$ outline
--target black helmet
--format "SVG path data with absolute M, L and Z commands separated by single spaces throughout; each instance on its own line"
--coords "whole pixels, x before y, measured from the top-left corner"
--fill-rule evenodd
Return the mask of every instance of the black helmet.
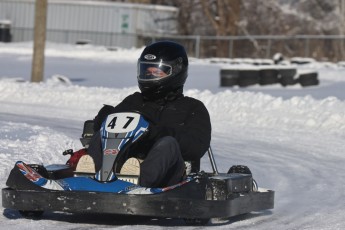
M 188 74 L 188 58 L 185 50 L 183 46 L 177 43 L 169 41 L 162 41 L 151 44 L 144 49 L 138 61 L 137 77 L 140 90 L 144 96 L 155 99 L 165 97 L 170 92 L 179 90 L 182 94 L 184 84 Z

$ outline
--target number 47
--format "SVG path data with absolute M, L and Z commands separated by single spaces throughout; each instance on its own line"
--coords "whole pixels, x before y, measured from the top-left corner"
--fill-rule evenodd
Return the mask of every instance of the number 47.
M 108 124 L 107 127 L 111 128 L 109 129 L 114 129 L 116 125 L 117 119 L 116 115 Z M 133 121 L 134 117 L 127 116 L 126 118 L 128 119 L 126 123 L 123 125 L 122 129 L 126 129 L 130 124 Z

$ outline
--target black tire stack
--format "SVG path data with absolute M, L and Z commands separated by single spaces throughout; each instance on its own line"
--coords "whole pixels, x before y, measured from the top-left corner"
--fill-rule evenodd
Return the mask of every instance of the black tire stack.
M 239 69 L 239 74 L 238 85 L 241 87 L 246 87 L 260 83 L 259 82 L 259 70 L 257 69 L 241 69 L 240 71 Z
M 241 87 L 248 87 L 246 86 L 254 85 L 259 83 L 259 70 L 255 68 L 250 68 L 246 69 L 236 68 L 233 69 L 231 68 L 227 69 L 221 69 L 220 73 L 221 79 L 221 86 L 223 87 L 231 86 L 235 86 L 237 85 Z
M 288 68 L 282 67 L 280 68 L 278 68 L 279 76 L 279 81 L 282 86 L 294 85 L 298 83 L 297 75 L 297 71 L 296 68 L 286 67 Z
M 238 85 L 239 73 L 239 71 L 235 69 L 222 69 L 220 70 L 221 82 L 221 86 L 227 87 L 230 86 L 234 86 Z
M 303 87 L 319 85 L 318 73 L 314 71 L 310 72 L 302 72 L 298 73 L 296 68 L 292 67 L 282 66 L 259 66 L 255 68 L 249 67 L 251 68 L 224 68 L 220 70 L 221 84 L 222 87 L 231 87 L 233 86 L 246 87 L 258 84 L 263 85 L 268 85 L 280 83 L 283 87 L 287 86 L 294 85 L 298 83 Z
M 316 61 L 312 58 L 295 57 L 294 57 L 292 58 L 291 58 L 290 62 L 291 64 L 304 65 L 309 64 L 314 62 Z
M 0 21 L 0 42 L 10 42 L 12 41 L 11 26 L 11 22 L 9 21 L 3 20 L 5 21 Z
M 310 86 L 319 85 L 318 74 L 317 72 L 308 72 L 304 73 L 300 73 L 299 76 L 298 80 L 301 86 L 305 87 Z
M 279 83 L 279 79 L 278 77 L 279 71 L 275 68 L 268 68 L 264 67 L 266 68 L 261 68 L 259 72 L 259 84 L 262 85 L 267 85 Z

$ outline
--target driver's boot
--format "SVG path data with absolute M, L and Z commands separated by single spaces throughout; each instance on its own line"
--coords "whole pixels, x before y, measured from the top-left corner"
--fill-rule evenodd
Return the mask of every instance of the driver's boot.
M 126 181 L 136 184 L 138 184 L 140 173 L 140 163 L 143 161 L 139 159 L 132 157 L 133 158 L 129 158 L 123 165 L 120 171 L 121 176 L 123 176 Z

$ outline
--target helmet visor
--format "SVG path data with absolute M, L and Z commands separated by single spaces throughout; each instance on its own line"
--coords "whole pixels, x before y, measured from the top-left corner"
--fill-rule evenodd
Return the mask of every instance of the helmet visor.
M 143 62 L 139 62 L 138 65 L 138 78 L 142 80 L 157 80 L 170 76 L 172 73 L 172 67 L 169 65 L 161 63 Z

